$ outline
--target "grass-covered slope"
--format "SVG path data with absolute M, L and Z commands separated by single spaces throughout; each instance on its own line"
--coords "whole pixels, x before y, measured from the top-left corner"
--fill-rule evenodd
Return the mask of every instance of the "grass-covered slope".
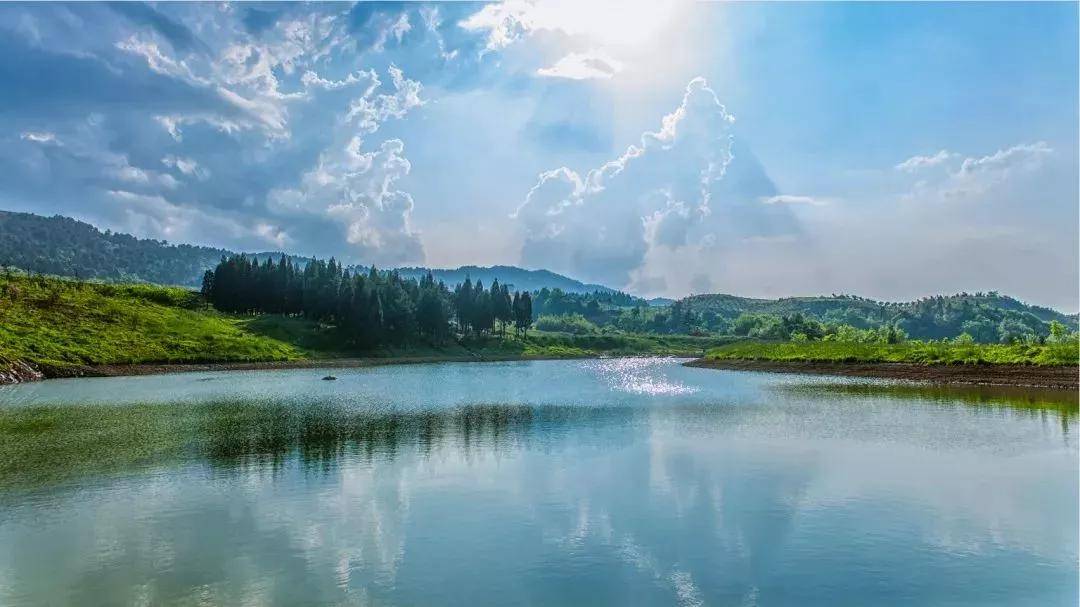
M 88 283 L 55 278 L 2 275 L 0 279 L 0 357 L 8 361 L 23 360 L 44 368 L 59 368 L 83 365 L 154 362 L 259 361 L 296 359 L 303 355 L 300 349 L 281 340 L 257 334 L 246 327 L 248 320 L 220 314 L 200 306 L 194 293 L 186 289 L 145 285 Z
M 558 358 L 609 355 L 702 355 L 707 349 L 725 343 L 724 339 L 683 336 L 648 336 L 618 333 L 583 335 L 531 332 L 528 339 L 489 337 L 452 341 L 443 345 L 411 344 L 357 352 L 336 329 L 299 318 L 276 315 L 234 316 L 217 312 L 201 304 L 196 293 L 185 288 L 134 284 L 97 283 L 11 273 L 0 275 L 0 375 L 19 360 L 52 375 L 64 375 L 66 370 L 95 365 L 145 363 L 192 363 L 282 361 L 317 358 L 356 357 L 422 359 Z
M 1066 343 L 1052 344 L 989 344 L 928 342 L 912 341 L 894 344 L 851 343 L 828 341 L 796 342 L 771 342 L 745 341 L 729 344 L 710 350 L 706 356 L 706 360 L 756 360 L 790 362 L 839 362 L 862 363 L 897 362 L 924 364 L 1012 364 L 1035 365 L 1076 365 L 1080 356 L 1080 345 L 1075 339 Z

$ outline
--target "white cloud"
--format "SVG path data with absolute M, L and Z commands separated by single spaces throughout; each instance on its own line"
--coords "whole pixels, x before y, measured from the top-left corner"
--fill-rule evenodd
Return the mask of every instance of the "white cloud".
M 284 231 L 262 221 L 253 227 L 248 227 L 245 222 L 219 211 L 178 204 L 158 194 L 143 194 L 121 189 L 107 191 L 107 196 L 116 206 L 122 219 L 118 228 L 133 233 L 179 242 L 214 243 L 224 241 L 238 241 L 282 246 L 288 242 L 288 236 Z
M 346 122 L 355 122 L 365 134 L 374 133 L 382 123 L 391 118 L 402 118 L 411 110 L 424 104 L 420 96 L 422 85 L 417 81 L 407 79 L 398 67 L 391 65 L 388 69 L 394 89 L 393 94 L 372 94 L 382 84 L 374 73 L 373 83 L 361 95 L 353 100 L 345 116 Z
M 762 198 L 761 203 L 769 205 L 797 205 L 820 206 L 828 204 L 828 200 L 811 196 L 795 195 L 778 195 Z
M 205 86 L 210 84 L 210 80 L 196 76 L 186 62 L 169 57 L 155 42 L 139 38 L 138 36 L 132 36 L 127 39 L 116 43 L 118 49 L 141 57 L 145 60 L 149 68 L 154 72 L 183 80 L 196 85 Z
M 551 67 L 538 69 L 537 74 L 544 77 L 564 78 L 575 80 L 598 79 L 608 79 L 612 77 L 623 69 L 623 64 L 601 51 L 594 51 L 567 54 Z
M 27 131 L 20 134 L 20 139 L 40 144 L 46 144 L 61 145 L 61 142 L 59 141 L 54 133 L 45 131 Z
M 622 2 L 611 0 L 596 0 L 588 2 L 569 0 L 546 0 L 542 2 L 523 0 L 509 0 L 487 4 L 458 24 L 462 29 L 487 36 L 485 50 L 489 52 L 505 48 L 523 37 L 538 31 L 553 31 L 607 46 L 639 46 L 671 23 L 678 3 L 670 0 L 652 0 L 648 2 Z
M 362 140 L 357 136 L 350 139 L 347 144 L 324 152 L 317 166 L 304 175 L 298 188 L 272 190 L 268 198 L 271 208 L 282 214 L 313 214 L 325 216 L 341 223 L 345 229 L 345 240 L 354 247 L 356 259 L 364 263 L 397 264 L 423 261 L 423 251 L 418 233 L 412 228 L 411 217 L 414 204 L 411 195 L 397 188 L 397 182 L 409 173 L 412 164 L 403 156 L 404 144 L 398 139 L 387 140 L 374 152 L 362 152 Z
M 308 88 L 319 88 L 325 90 L 335 90 L 353 86 L 363 83 L 368 87 L 378 86 L 379 82 L 377 75 L 374 70 L 358 70 L 352 73 L 346 75 L 345 79 L 337 80 L 331 80 L 320 77 L 314 70 L 307 70 L 301 78 L 301 82 Z
M 390 65 L 389 72 L 394 92 L 375 94 L 381 83 L 374 72 L 370 74 L 372 82 L 351 104 L 343 119 L 344 125 L 352 125 L 353 133 L 342 132 L 335 144 L 322 153 L 316 166 L 305 173 L 297 187 L 275 189 L 267 196 L 271 209 L 283 214 L 306 214 L 326 217 L 344 225 L 344 238 L 353 248 L 355 258 L 363 263 L 396 264 L 422 261 L 424 256 L 419 234 L 412 226 L 411 217 L 414 203 L 410 194 L 399 189 L 396 183 L 410 173 L 411 165 L 404 155 L 404 143 L 397 139 L 384 140 L 375 151 L 365 151 L 365 138 L 376 132 L 386 120 L 402 118 L 411 110 L 422 105 L 420 82 L 407 79 L 399 68 Z
M 250 122 L 245 124 L 224 118 L 218 114 L 200 112 L 183 115 L 176 114 L 155 116 L 154 120 L 164 128 L 176 142 L 183 142 L 183 126 L 204 123 L 223 133 L 232 134 L 251 128 Z
M 131 165 L 127 157 L 111 153 L 105 150 L 99 150 L 96 154 L 97 158 L 104 164 L 104 174 L 115 180 L 125 183 L 129 187 L 140 187 L 146 189 L 153 189 L 159 187 L 169 190 L 175 190 L 180 184 L 172 175 L 142 168 Z
M 948 161 L 957 155 L 944 149 L 935 154 L 927 156 L 914 156 L 896 165 L 894 169 L 909 173 L 912 173 L 927 168 L 938 166 Z
M 256 41 L 221 23 L 209 23 L 205 26 L 229 30 L 214 53 L 205 55 L 189 53 L 182 58 L 171 53 L 163 45 L 142 35 L 129 37 L 115 45 L 119 50 L 142 57 L 151 71 L 177 79 L 215 95 L 223 102 L 220 108 L 158 116 L 157 120 L 178 141 L 182 140 L 181 124 L 205 123 L 230 134 L 245 130 L 258 130 L 271 139 L 286 139 L 290 138 L 289 105 L 308 98 L 307 90 L 311 85 L 327 88 L 347 85 L 362 72 L 351 74 L 342 82 L 320 79 L 310 68 L 333 49 L 347 43 L 348 37 L 341 30 L 344 26 L 335 16 L 314 13 L 300 18 L 281 20 L 270 30 L 260 35 Z M 283 90 L 281 77 L 293 75 L 298 68 L 308 68 L 301 80 L 306 89 L 289 92 Z
M 505 2 L 486 4 L 474 14 L 460 22 L 459 26 L 468 31 L 483 33 L 487 34 L 486 50 L 490 51 L 505 48 L 535 26 L 530 11 L 533 5 L 528 2 L 509 0 Z
M 639 144 L 630 146 L 624 154 L 583 175 L 565 167 L 544 172 L 515 214 L 525 235 L 521 261 L 530 266 L 547 267 L 588 279 L 614 281 L 618 286 L 626 285 L 652 249 L 658 246 L 674 248 L 687 244 L 690 230 L 709 216 L 712 188 L 723 176 L 731 155 L 730 126 L 734 121 L 703 78 L 696 78 L 688 84 L 680 107 L 662 119 L 659 131 L 643 133 Z
M 1035 143 L 1025 144 L 1019 144 L 987 156 L 976 158 L 966 158 L 960 167 L 959 175 L 990 174 L 1002 174 L 1014 170 L 1032 169 L 1038 167 L 1046 156 L 1054 151 L 1044 142 L 1040 141 Z
M 1053 152 L 1048 144 L 1042 141 L 1031 143 L 1023 143 L 999 150 L 992 154 L 979 157 L 966 157 L 943 150 L 932 156 L 914 156 L 895 167 L 910 174 L 918 172 L 925 173 L 925 169 L 935 167 L 941 170 L 927 174 L 920 174 L 920 180 L 911 185 L 911 190 L 902 197 L 908 200 L 933 200 L 944 201 L 984 196 L 991 190 L 1010 180 L 1038 169 Z
M 152 71 L 181 80 L 195 87 L 215 92 L 226 105 L 234 108 L 240 115 L 227 117 L 215 113 L 158 117 L 158 121 L 169 131 L 173 138 L 179 140 L 178 125 L 184 122 L 190 123 L 200 121 L 230 126 L 225 132 L 251 128 L 262 128 L 270 136 L 276 138 L 287 137 L 287 111 L 281 102 L 294 98 L 280 93 L 273 70 L 282 64 L 254 45 L 232 45 L 225 48 L 219 59 L 203 70 L 207 75 L 196 75 L 188 62 L 171 57 L 154 42 L 133 36 L 116 44 L 117 49 L 143 57 Z M 236 91 L 246 89 L 246 95 Z
M 193 159 L 186 157 L 171 155 L 167 155 L 160 160 L 166 166 L 177 170 L 184 175 L 194 177 L 203 182 L 210 177 L 210 173 L 206 168 L 202 167 Z

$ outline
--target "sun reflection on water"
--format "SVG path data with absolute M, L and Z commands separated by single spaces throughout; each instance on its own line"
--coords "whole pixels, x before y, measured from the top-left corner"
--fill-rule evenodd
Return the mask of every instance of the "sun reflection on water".
M 636 394 L 660 396 L 692 394 L 698 392 L 699 388 L 688 386 L 670 377 L 665 371 L 670 367 L 671 359 L 659 357 L 652 358 L 628 358 L 595 360 L 588 363 L 589 367 L 606 383 L 614 390 Z

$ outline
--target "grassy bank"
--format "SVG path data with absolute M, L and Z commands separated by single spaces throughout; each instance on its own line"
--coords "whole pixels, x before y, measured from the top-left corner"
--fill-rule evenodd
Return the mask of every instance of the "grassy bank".
M 102 284 L 43 277 L 3 276 L 0 280 L 0 357 L 10 360 L 23 360 L 44 368 L 62 368 L 83 365 L 156 362 L 257 361 L 297 359 L 303 356 L 302 350 L 295 345 L 256 333 L 246 328 L 249 320 L 219 314 L 200 305 L 194 293 L 187 289 L 136 284 Z
M 744 341 L 724 345 L 708 351 L 705 359 L 720 361 L 751 360 L 789 362 L 868 363 L 909 363 L 930 365 L 935 364 L 1001 364 L 1051 366 L 1076 365 L 1080 356 L 1080 344 L 1075 341 L 1058 344 L 989 344 L 928 342 L 912 341 L 894 344 L 873 344 L 826 341 L 798 342 L 774 342 Z
M 24 361 L 54 376 L 87 366 L 156 363 L 214 363 L 283 361 L 353 357 L 417 359 L 551 358 L 628 355 L 667 355 L 700 356 L 708 349 L 725 342 L 714 338 L 620 334 L 575 335 L 566 333 L 531 332 L 528 339 L 489 337 L 450 341 L 441 345 L 415 344 L 361 351 L 352 348 L 335 328 L 299 318 L 275 315 L 239 316 L 220 313 L 201 304 L 196 294 L 189 289 L 138 284 L 105 284 L 48 277 L 0 274 L 0 370 L 16 361 Z

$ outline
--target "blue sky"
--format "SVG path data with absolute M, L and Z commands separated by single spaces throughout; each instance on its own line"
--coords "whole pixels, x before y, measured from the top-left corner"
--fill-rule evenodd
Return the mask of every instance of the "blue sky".
M 550 269 L 648 296 L 720 291 L 760 297 L 845 292 L 895 300 L 942 292 L 997 290 L 1070 311 L 1078 308 L 1078 40 L 1076 3 L 792 4 L 574 3 L 513 1 L 501 4 L 2 4 L 0 20 L 0 208 L 74 216 L 100 226 L 141 236 L 251 250 L 284 250 L 383 265 L 507 264 Z

